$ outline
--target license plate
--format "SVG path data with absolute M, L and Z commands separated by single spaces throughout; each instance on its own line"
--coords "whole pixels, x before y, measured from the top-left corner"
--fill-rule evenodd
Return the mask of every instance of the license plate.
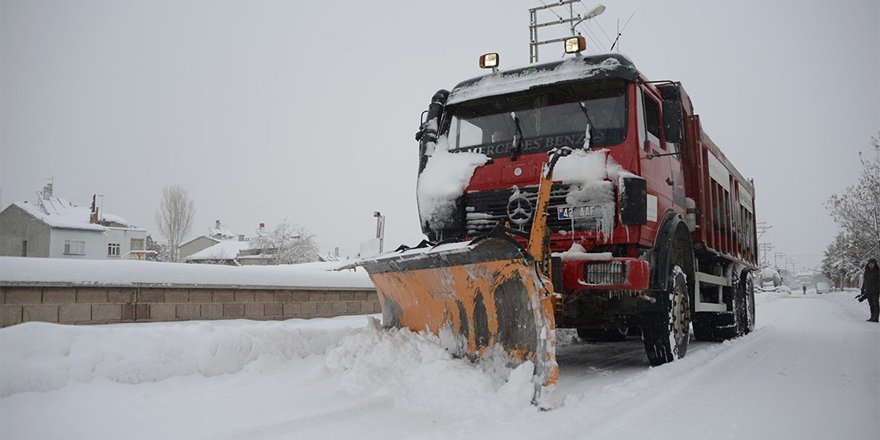
M 557 207 L 557 215 L 559 220 L 566 220 L 574 218 L 584 218 L 593 216 L 593 207 L 589 206 L 577 206 L 573 207 Z

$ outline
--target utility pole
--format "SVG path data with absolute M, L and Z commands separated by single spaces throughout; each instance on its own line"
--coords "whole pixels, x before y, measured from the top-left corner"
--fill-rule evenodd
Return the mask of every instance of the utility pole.
M 758 234 L 758 240 L 760 240 L 764 233 L 765 233 L 770 229 L 772 228 L 772 225 L 770 225 L 766 222 L 757 222 L 756 225 L 756 231 Z
M 774 265 L 777 269 L 779 267 L 778 265 L 778 261 L 781 257 L 782 258 L 784 262 L 785 254 L 779 252 L 775 252 L 774 255 Z
M 762 266 L 766 266 L 768 262 L 768 255 L 770 255 L 770 251 L 774 249 L 774 246 L 769 242 L 759 243 L 759 250 L 761 258 Z

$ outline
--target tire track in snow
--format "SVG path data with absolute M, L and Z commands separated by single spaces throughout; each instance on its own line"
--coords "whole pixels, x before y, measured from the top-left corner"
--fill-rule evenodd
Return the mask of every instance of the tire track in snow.
M 394 406 L 391 397 L 385 397 L 362 400 L 342 407 L 324 408 L 308 414 L 298 414 L 289 420 L 240 429 L 230 433 L 222 434 L 213 433 L 204 437 L 205 440 L 240 440 L 286 438 L 333 438 L 331 434 L 333 426 L 338 426 L 341 419 L 350 422 L 359 419 L 376 417 L 380 413 L 390 411 Z M 303 437 L 304 431 L 315 431 L 325 433 L 316 437 L 314 432 L 307 437 Z M 350 428 L 343 428 L 343 432 L 350 432 Z
M 649 427 L 654 435 L 671 435 L 683 430 L 695 438 L 803 438 L 802 432 L 810 432 L 809 438 L 823 439 L 848 438 L 871 438 L 869 423 L 865 423 L 878 409 L 852 408 L 851 403 L 866 400 L 855 395 L 859 390 L 850 383 L 849 377 L 877 377 L 877 365 L 871 373 L 852 366 L 863 363 L 864 350 L 870 347 L 856 342 L 871 342 L 859 320 L 853 320 L 851 310 L 836 302 L 814 297 L 802 297 L 795 301 L 783 300 L 784 312 L 776 314 L 772 324 L 763 326 L 750 335 L 724 344 L 704 365 L 672 382 L 655 386 L 658 395 L 636 402 L 620 415 L 594 432 L 598 438 L 642 438 Z M 813 412 L 818 399 L 821 406 L 842 409 L 830 416 L 826 412 Z M 766 420 L 768 413 L 780 412 L 775 422 L 756 426 L 754 420 Z M 873 349 L 875 360 L 878 349 L 875 341 Z M 681 425 L 676 429 L 676 419 Z

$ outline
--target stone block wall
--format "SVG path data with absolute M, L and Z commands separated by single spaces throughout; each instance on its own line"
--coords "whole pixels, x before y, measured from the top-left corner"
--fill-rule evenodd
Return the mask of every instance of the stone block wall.
M 108 323 L 230 319 L 279 320 L 297 318 L 336 317 L 334 316 L 381 313 L 376 290 L 348 290 L 344 289 L 310 290 L 287 288 L 247 288 L 239 286 L 224 288 L 210 287 L 158 286 L 102 287 L 32 285 L 0 285 L 0 328 L 32 320 L 66 324 L 104 324 Z

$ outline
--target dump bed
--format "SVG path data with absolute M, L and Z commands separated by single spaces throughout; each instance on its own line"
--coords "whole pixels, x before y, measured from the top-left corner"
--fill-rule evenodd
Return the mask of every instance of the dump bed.
M 706 252 L 723 255 L 730 259 L 756 268 L 757 258 L 757 243 L 755 223 L 754 204 L 755 193 L 753 183 L 742 176 L 720 149 L 702 129 L 699 116 L 691 114 L 686 118 L 687 144 L 684 148 L 686 153 L 683 162 L 686 185 L 686 195 L 695 201 L 694 215 L 697 227 L 692 236 L 696 252 Z

